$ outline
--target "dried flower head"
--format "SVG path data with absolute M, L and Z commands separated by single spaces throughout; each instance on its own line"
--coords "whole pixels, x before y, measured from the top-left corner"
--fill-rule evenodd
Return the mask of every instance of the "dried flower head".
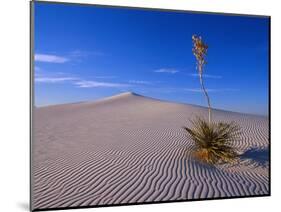
M 207 53 L 208 46 L 203 42 L 201 36 L 194 35 L 192 36 L 193 46 L 192 51 L 195 57 L 196 57 L 197 63 L 197 67 L 200 75 L 202 75 L 203 67 L 206 63 L 206 61 L 205 57 Z

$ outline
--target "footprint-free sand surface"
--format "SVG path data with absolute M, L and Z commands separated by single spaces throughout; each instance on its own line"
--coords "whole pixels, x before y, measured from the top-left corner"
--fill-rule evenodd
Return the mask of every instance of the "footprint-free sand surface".
M 189 119 L 198 115 L 207 117 L 207 109 L 203 107 L 185 104 L 180 104 L 162 101 L 129 93 L 124 93 L 119 95 L 94 102 L 86 102 L 34 108 L 33 152 L 33 184 L 33 209 L 104 205 L 113 204 L 185 200 L 208 198 L 245 196 L 254 195 L 264 195 L 269 193 L 269 162 L 268 158 L 269 132 L 269 122 L 267 117 L 237 113 L 219 110 L 213 110 L 214 121 L 234 121 L 242 127 L 242 137 L 234 143 L 241 154 L 238 164 L 209 166 L 192 159 L 191 150 L 193 143 L 186 135 L 183 126 L 190 126 Z

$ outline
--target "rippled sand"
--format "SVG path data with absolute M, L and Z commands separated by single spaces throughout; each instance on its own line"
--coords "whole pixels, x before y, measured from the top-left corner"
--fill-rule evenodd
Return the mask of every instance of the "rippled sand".
M 131 93 L 125 93 L 96 102 L 69 104 L 36 108 L 34 112 L 33 165 L 33 209 L 86 206 L 175 200 L 256 195 L 269 194 L 268 134 L 268 118 L 264 117 L 217 110 L 213 111 L 214 120 L 235 121 L 242 127 L 243 133 L 240 139 L 234 144 L 241 153 L 240 163 L 235 165 L 221 165 L 214 167 L 202 164 L 192 159 L 191 154 L 192 141 L 187 138 L 182 127 L 190 125 L 189 119 L 197 115 L 207 116 L 207 108 L 192 105 L 172 103 L 141 96 Z

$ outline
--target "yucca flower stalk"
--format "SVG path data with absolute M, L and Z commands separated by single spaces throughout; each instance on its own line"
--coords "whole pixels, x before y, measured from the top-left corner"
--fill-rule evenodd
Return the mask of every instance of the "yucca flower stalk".
M 208 106 L 208 120 L 210 124 L 211 122 L 211 105 L 209 96 L 205 87 L 203 79 L 203 75 L 204 65 L 206 64 L 206 60 L 205 58 L 207 54 L 207 51 L 208 47 L 203 41 L 201 37 L 201 36 L 194 35 L 192 36 L 193 46 L 192 51 L 197 61 L 196 66 L 198 70 L 199 79 L 200 79 L 201 88 L 204 93 L 207 100 Z
M 208 104 L 208 113 L 209 117 L 208 122 L 203 119 L 199 117 L 191 121 L 192 127 L 183 127 L 188 136 L 194 143 L 193 156 L 203 162 L 214 165 L 220 163 L 233 162 L 237 159 L 238 155 L 237 151 L 233 143 L 238 140 L 241 133 L 241 130 L 239 126 L 233 122 L 229 123 L 223 122 L 213 122 L 211 115 L 211 106 L 210 99 L 204 85 L 203 76 L 204 66 L 206 63 L 206 58 L 208 46 L 203 42 L 201 37 L 194 35 L 192 36 L 193 46 L 192 51 L 197 61 L 196 66 L 198 70 L 198 73 L 202 90 L 206 97 Z

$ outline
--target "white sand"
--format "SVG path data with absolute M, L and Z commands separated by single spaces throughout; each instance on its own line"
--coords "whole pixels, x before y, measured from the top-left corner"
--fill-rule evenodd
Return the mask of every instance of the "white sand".
M 239 165 L 221 165 L 213 167 L 194 161 L 191 157 L 191 151 L 192 141 L 187 138 L 182 127 L 190 124 L 189 119 L 197 115 L 207 116 L 207 109 L 203 107 L 161 101 L 128 93 L 119 95 L 96 102 L 69 104 L 36 108 L 34 114 L 33 162 L 34 167 L 33 188 L 33 209 L 100 205 L 190 199 L 239 196 L 268 194 L 269 190 L 268 137 L 268 118 L 260 116 L 249 115 L 218 110 L 214 110 L 213 114 L 214 120 L 235 121 L 242 127 L 243 133 L 240 140 L 235 143 L 243 155 Z

